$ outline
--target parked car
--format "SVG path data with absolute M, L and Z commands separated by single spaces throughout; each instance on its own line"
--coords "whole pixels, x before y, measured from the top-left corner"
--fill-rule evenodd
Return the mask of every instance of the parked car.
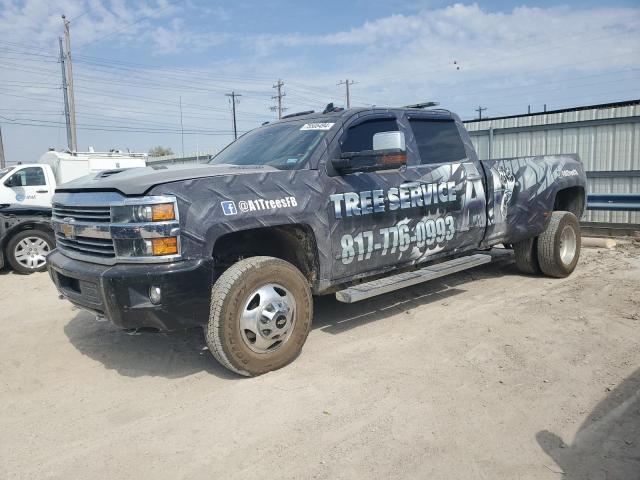
M 51 223 L 51 208 L 47 207 L 16 205 L 0 206 L 0 270 L 7 262 L 16 273 L 27 274 L 46 270 L 46 258 L 55 246 L 54 234 Z
M 0 170 L 0 205 L 15 204 L 22 205 L 51 207 L 51 200 L 58 185 L 92 173 L 96 174 L 102 170 L 142 167 L 146 166 L 146 154 L 125 154 L 118 152 L 65 152 L 49 151 L 40 158 L 38 163 L 11 166 Z
M 328 109 L 321 114 L 296 115 L 256 129 L 239 138 L 204 166 L 159 167 L 110 172 L 65 184 L 54 197 L 53 223 L 58 244 L 49 257 L 50 273 L 60 293 L 73 303 L 108 318 L 122 328 L 154 327 L 164 331 L 202 325 L 209 350 L 222 365 L 242 375 L 257 375 L 287 365 L 298 356 L 310 330 L 313 314 L 312 295 L 335 293 L 338 301 L 354 302 L 491 261 L 485 251 L 497 244 L 513 244 L 517 266 L 525 273 L 564 277 L 573 272 L 580 254 L 579 218 L 584 210 L 586 181 L 582 164 L 576 155 L 537 156 L 479 161 L 460 118 L 448 111 L 414 108 Z

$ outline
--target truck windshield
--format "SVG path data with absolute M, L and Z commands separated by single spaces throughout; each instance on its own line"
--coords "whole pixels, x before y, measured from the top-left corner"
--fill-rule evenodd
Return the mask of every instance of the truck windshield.
M 268 165 L 280 169 L 298 169 L 302 168 L 315 148 L 333 125 L 328 119 L 314 119 L 314 122 L 304 121 L 279 123 L 255 129 L 242 136 L 213 158 L 209 163 L 213 164 L 250 165 Z
M 0 178 L 4 178 L 3 177 L 14 169 L 14 167 L 5 167 L 7 168 L 0 169 Z

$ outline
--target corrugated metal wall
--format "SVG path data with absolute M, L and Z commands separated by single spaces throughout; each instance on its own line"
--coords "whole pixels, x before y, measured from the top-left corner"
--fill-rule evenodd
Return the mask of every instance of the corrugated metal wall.
M 480 159 L 549 154 L 578 153 L 585 167 L 588 177 L 588 191 L 592 193 L 640 193 L 640 102 L 603 108 L 597 107 L 574 111 L 561 111 L 515 117 L 465 122 Z M 589 211 L 582 220 L 590 222 L 640 224 L 640 212 Z

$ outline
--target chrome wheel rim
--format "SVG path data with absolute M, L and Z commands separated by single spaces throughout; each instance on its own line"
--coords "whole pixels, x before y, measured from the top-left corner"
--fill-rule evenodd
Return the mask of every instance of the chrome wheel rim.
M 560 258 L 564 265 L 569 265 L 574 259 L 577 247 L 577 238 L 574 229 L 569 226 L 565 226 L 561 233 L 560 240 Z
M 282 347 L 290 338 L 295 322 L 296 304 L 293 295 L 284 287 L 275 283 L 269 283 L 255 290 L 247 297 L 240 318 L 240 325 L 241 337 L 249 349 L 258 354 L 270 353 Z
M 35 236 L 31 236 L 23 239 L 17 243 L 14 249 L 14 256 L 17 262 L 24 267 L 31 270 L 36 270 L 45 265 L 47 255 L 50 251 L 50 246 L 43 238 Z

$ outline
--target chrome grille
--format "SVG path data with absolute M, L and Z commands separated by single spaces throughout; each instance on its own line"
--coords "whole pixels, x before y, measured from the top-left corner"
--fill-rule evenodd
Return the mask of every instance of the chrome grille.
M 66 237 L 61 233 L 57 232 L 56 237 L 57 247 L 62 250 L 75 252 L 86 255 L 107 259 L 115 258 L 115 247 L 112 239 L 77 236 L 72 238 L 70 237 Z
M 108 223 L 111 218 L 111 211 L 110 206 L 71 206 L 58 203 L 54 203 L 52 215 L 54 220 L 62 220 L 66 218 L 71 218 L 79 222 L 104 223 Z

